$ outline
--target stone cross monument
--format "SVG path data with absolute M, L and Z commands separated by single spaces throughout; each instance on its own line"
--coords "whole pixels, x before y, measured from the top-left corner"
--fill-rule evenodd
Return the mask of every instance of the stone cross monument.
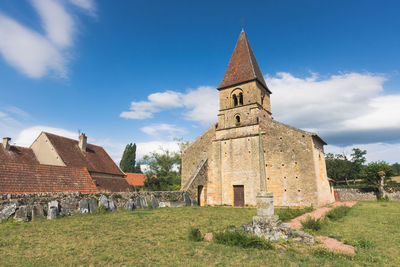
M 272 192 L 267 192 L 266 174 L 265 167 L 264 152 L 264 148 L 262 139 L 261 128 L 259 131 L 259 153 L 260 175 L 260 190 L 256 197 L 257 199 L 257 216 L 267 216 L 271 217 L 274 215 L 273 194 Z
M 287 239 L 291 234 L 291 228 L 284 224 L 279 220 L 278 216 L 274 215 L 273 192 L 267 192 L 266 176 L 264 154 L 264 149 L 262 139 L 261 128 L 259 131 L 259 151 L 260 173 L 260 190 L 256 197 L 257 199 L 257 215 L 253 217 L 253 221 L 251 223 L 243 224 L 242 227 L 245 232 L 249 234 L 253 234 L 258 236 L 263 237 L 269 240 L 278 240 L 282 238 Z

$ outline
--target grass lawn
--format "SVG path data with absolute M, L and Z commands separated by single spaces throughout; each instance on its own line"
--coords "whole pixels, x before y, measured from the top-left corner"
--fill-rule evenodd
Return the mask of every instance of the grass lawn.
M 238 226 L 251 220 L 252 216 L 256 214 L 256 209 L 239 209 L 227 207 L 190 207 L 170 209 L 140 210 L 132 212 L 120 211 L 111 213 L 91 215 L 78 215 L 49 221 L 45 220 L 18 224 L 5 223 L 0 225 L 0 266 L 7 266 L 88 265 L 165 266 L 260 266 L 264 265 L 279 266 L 399 266 L 400 258 L 400 202 L 362 202 L 353 207 L 348 215 L 336 222 L 327 223 L 319 233 L 349 240 L 367 239 L 372 242 L 372 248 L 357 248 L 357 256 L 352 257 L 327 253 L 296 244 L 289 245 L 287 250 L 270 250 L 246 249 L 205 242 L 192 242 L 188 240 L 188 231 L 191 226 L 199 228 L 203 233 L 220 230 L 230 225 Z

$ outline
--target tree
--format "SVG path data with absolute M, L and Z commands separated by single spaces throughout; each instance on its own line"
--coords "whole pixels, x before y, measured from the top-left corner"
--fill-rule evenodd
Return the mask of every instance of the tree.
M 181 157 L 179 153 L 166 150 L 162 149 L 161 153 L 153 152 L 148 155 L 144 156 L 142 163 L 147 165 L 147 169 L 146 173 L 147 179 L 145 180 L 144 187 L 149 190 L 154 191 L 167 191 L 178 190 L 180 189 L 181 179 L 179 172 L 181 161 Z
M 352 162 L 350 162 L 344 154 L 336 154 L 328 153 L 326 156 L 326 165 L 328 177 L 332 178 L 336 181 L 345 181 L 347 185 L 349 185 L 348 181 L 348 177 L 349 179 L 352 168 Z
M 360 177 L 360 172 L 363 166 L 366 161 L 366 156 L 367 152 L 366 150 L 362 150 L 358 148 L 352 148 L 353 153 L 350 155 L 351 159 L 350 161 L 345 154 L 334 154 L 330 153 L 326 155 L 326 165 L 328 176 L 336 181 L 345 181 L 348 186 L 349 184 L 348 179 L 353 179 L 354 184 L 356 179 Z
M 386 193 L 384 189 L 385 179 L 385 178 L 390 177 L 393 173 L 391 166 L 387 163 L 383 161 L 378 161 L 380 162 L 371 162 L 366 166 L 363 167 L 361 171 L 361 176 L 366 182 L 375 186 L 378 190 L 381 197 L 385 197 Z
M 393 175 L 395 176 L 400 176 L 400 165 L 399 163 L 395 163 L 391 166 L 393 171 Z
M 134 173 L 141 173 L 140 164 L 136 165 L 136 145 L 135 143 L 133 144 L 131 143 L 126 145 L 122 158 L 120 162 L 120 167 L 123 172 Z
M 362 150 L 358 148 L 354 148 L 352 149 L 353 153 L 351 155 L 351 162 L 352 164 L 350 174 L 349 174 L 352 179 L 353 177 L 353 183 L 355 183 L 355 179 L 360 177 L 360 173 L 361 169 L 366 161 L 366 157 L 364 156 L 368 153 L 367 152 L 366 150 Z

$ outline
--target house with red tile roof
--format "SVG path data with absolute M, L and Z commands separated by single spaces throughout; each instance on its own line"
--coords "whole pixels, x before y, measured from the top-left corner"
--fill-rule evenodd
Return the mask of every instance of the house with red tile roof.
M 144 182 L 146 179 L 146 175 L 142 173 L 126 173 L 126 178 L 125 178 L 128 183 L 133 186 L 144 186 Z
M 125 175 L 102 147 L 87 143 L 87 137 L 83 134 L 80 135 L 79 140 L 75 140 L 45 132 L 42 132 L 29 148 L 14 146 L 9 144 L 10 138 L 4 138 L 3 143 L 0 147 L 0 193 L 22 193 L 45 192 L 74 192 L 78 191 L 83 193 L 96 192 L 121 192 L 132 191 L 131 187 L 125 179 Z

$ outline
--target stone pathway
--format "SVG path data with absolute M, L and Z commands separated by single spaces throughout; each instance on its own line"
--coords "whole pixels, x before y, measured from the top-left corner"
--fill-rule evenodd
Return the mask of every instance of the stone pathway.
M 302 228 L 301 221 L 303 221 L 309 216 L 315 219 L 318 219 L 322 217 L 329 211 L 334 207 L 341 206 L 346 206 L 350 207 L 354 206 L 357 202 L 336 202 L 328 207 L 322 207 L 293 219 L 286 224 L 290 226 L 293 230 L 299 230 Z M 323 243 L 313 246 L 315 247 L 324 248 L 337 253 L 342 253 L 355 255 L 355 250 L 353 246 L 347 245 L 335 239 L 323 236 L 316 236 Z
M 302 228 L 301 221 L 304 221 L 309 216 L 315 219 L 318 219 L 322 217 L 329 211 L 334 207 L 341 206 L 346 206 L 350 207 L 354 206 L 357 202 L 336 202 L 330 205 L 332 207 L 324 207 L 318 208 L 312 212 L 306 213 L 300 216 L 293 219 L 285 224 L 289 225 L 292 229 L 296 230 L 300 230 Z

